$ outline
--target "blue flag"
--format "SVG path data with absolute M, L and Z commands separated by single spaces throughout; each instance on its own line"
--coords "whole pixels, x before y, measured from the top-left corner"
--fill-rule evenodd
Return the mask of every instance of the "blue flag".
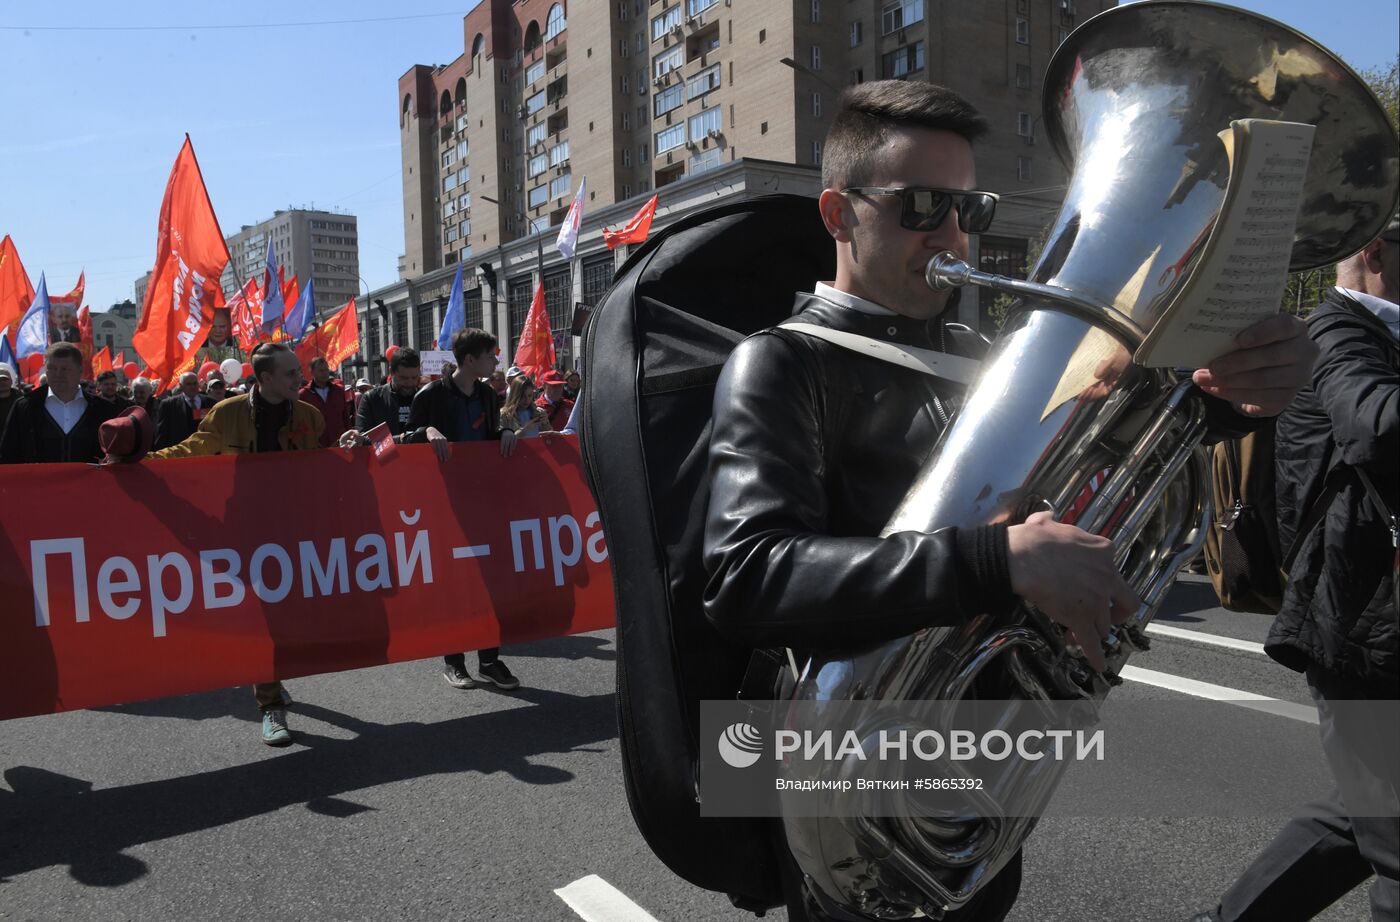
M 459 261 L 447 308 L 445 312 L 441 329 L 438 339 L 438 348 L 442 350 L 450 350 L 453 336 L 460 330 L 465 328 L 465 319 L 462 266 Z
M 0 330 L 0 364 L 9 365 L 18 375 L 18 363 L 11 346 L 9 334 L 7 331 Z
M 271 334 L 282 321 L 285 310 L 277 268 L 274 247 L 269 240 L 264 281 L 264 296 L 260 328 L 263 333 Z
M 306 283 L 305 289 L 300 292 L 297 302 L 285 318 L 284 331 L 294 342 L 300 340 L 315 316 L 314 301 L 314 279 L 309 278 Z
M 43 354 L 48 347 L 50 303 L 43 273 L 33 301 L 21 320 L 17 335 L 17 358 L 23 359 L 32 354 Z

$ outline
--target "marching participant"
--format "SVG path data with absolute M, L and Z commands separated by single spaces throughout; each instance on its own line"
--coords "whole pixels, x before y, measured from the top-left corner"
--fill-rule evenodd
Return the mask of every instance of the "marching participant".
M 263 343 L 253 350 L 251 361 L 256 383 L 248 395 L 225 399 L 210 409 L 200 423 L 198 429 L 181 442 L 148 455 L 155 460 L 208 455 L 318 450 L 325 422 L 318 409 L 296 399 L 301 372 L 299 359 L 291 349 L 280 343 Z M 285 712 L 292 699 L 279 681 L 254 684 L 255 698 L 262 714 L 261 740 L 269 746 L 285 746 L 292 742 Z
M 932 397 L 949 403 L 958 395 L 943 382 L 800 333 L 774 328 L 747 339 L 732 352 L 716 388 L 710 451 L 710 498 L 705 531 L 706 614 L 727 638 L 751 648 L 849 649 L 1004 610 L 1024 598 L 1073 633 L 1093 668 L 1104 668 L 1100 642 L 1139 602 L 1115 568 L 1109 541 L 1037 512 L 1021 525 L 992 525 L 878 537 L 947 424 L 928 408 Z M 969 236 L 989 227 L 996 199 L 978 191 L 972 145 L 986 129 L 983 119 L 965 100 L 943 87 L 885 80 L 847 89 L 823 149 L 822 219 L 836 243 L 836 278 L 797 297 L 794 320 L 920 349 L 941 349 L 948 294 L 930 291 L 924 277 L 926 263 L 943 249 L 967 258 Z M 1297 319 L 1277 315 L 1245 332 L 1239 351 L 1195 375 L 1198 386 L 1221 400 L 1250 404 L 1257 416 L 1281 412 L 1304 383 L 1315 352 Z M 776 825 L 773 833 L 791 920 L 848 918 L 838 907 L 818 904 Z M 947 916 L 960 922 L 1004 919 L 1020 884 L 1019 854 L 962 909 Z

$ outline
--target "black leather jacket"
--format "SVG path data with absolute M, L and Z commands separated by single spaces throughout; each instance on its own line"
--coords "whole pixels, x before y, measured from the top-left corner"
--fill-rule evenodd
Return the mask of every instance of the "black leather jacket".
M 1310 384 L 1278 419 L 1275 440 L 1276 485 L 1281 547 L 1291 546 L 1303 516 L 1335 476 L 1340 487 L 1322 523 L 1305 537 L 1291 572 L 1286 594 L 1264 648 L 1274 659 L 1300 672 L 1315 664 L 1333 674 L 1361 682 L 1368 692 L 1392 699 L 1400 695 L 1397 613 L 1393 599 L 1394 550 L 1387 525 L 1353 470 L 1363 467 L 1393 513 L 1400 504 L 1400 376 L 1394 339 L 1378 318 L 1334 288 L 1309 318 L 1309 332 L 1321 350 Z
M 748 338 L 731 355 L 717 385 L 709 461 L 711 493 L 706 522 L 705 563 L 710 577 L 705 599 L 707 617 L 730 639 L 753 647 L 848 648 L 893 639 L 931 625 L 954 625 L 980 613 L 1005 611 L 1012 604 L 1005 525 L 878 537 L 947 424 L 962 388 L 793 331 L 773 329 Z M 864 314 L 805 293 L 797 297 L 798 320 L 910 346 L 980 357 L 986 343 L 975 334 L 905 317 Z

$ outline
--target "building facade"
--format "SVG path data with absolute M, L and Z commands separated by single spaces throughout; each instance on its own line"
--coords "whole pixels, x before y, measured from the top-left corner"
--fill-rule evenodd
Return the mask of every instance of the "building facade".
M 819 174 L 823 140 L 844 87 L 874 79 L 920 80 L 950 86 L 978 107 L 992 128 L 977 150 L 980 187 L 1003 195 L 996 222 L 972 247 L 979 268 L 1020 277 L 1059 207 L 1066 175 L 1043 137 L 1040 113 L 1042 76 L 1054 50 L 1078 23 L 1115 4 L 1111 0 L 577 0 L 484 0 L 463 19 L 463 54 L 447 66 L 414 65 L 398 81 L 406 246 L 398 268 L 401 280 L 429 295 L 436 279 L 465 262 L 473 278 L 483 264 L 498 275 L 512 252 L 552 251 L 553 240 L 577 189 L 586 180 L 585 216 L 616 212 L 624 222 L 654 191 L 659 195 L 657 229 L 688 209 L 695 181 L 746 162 L 723 186 L 740 195 L 753 188 L 746 178 L 786 163 Z M 419 342 L 391 312 L 383 336 L 362 341 L 369 357 L 392 343 Z M 959 308 L 963 321 L 987 327 L 991 297 L 968 289 Z M 513 338 L 515 309 L 531 290 L 506 283 L 507 310 L 497 331 Z M 561 266 L 537 274 L 562 303 Z M 600 232 L 601 224 L 586 220 L 581 250 Z
M 309 279 L 314 279 L 315 306 L 318 317 L 326 317 L 361 292 L 360 281 L 357 219 L 354 215 L 312 210 L 277 210 L 271 218 L 254 225 L 243 225 L 237 234 L 225 238 L 231 259 L 220 281 L 226 296 L 232 296 L 251 278 L 262 278 L 266 266 L 269 241 L 286 278 L 296 275 L 303 292 Z

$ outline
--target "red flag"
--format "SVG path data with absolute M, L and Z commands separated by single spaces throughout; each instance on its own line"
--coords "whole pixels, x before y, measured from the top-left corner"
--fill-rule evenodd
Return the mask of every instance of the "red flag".
M 80 307 L 83 297 L 85 285 L 85 272 L 80 271 L 80 275 L 73 290 L 62 296 L 51 297 L 50 301 L 51 305 L 64 304 L 68 304 L 72 306 L 75 312 L 79 312 Z
M 109 347 L 105 346 L 94 355 L 91 362 L 91 366 L 94 380 L 100 372 L 113 370 L 113 364 Z
M 282 291 L 284 307 L 284 317 L 289 314 L 299 298 L 299 284 L 297 276 L 294 274 L 291 279 L 281 285 Z
M 124 369 L 125 361 L 124 350 L 118 352 L 113 360 L 113 367 L 116 369 Z
M 172 169 L 162 203 L 158 227 L 157 254 L 139 324 L 132 341 L 137 352 L 166 386 L 194 363 L 194 356 L 206 339 L 212 322 L 214 309 L 224 304 L 219 279 L 230 257 L 211 204 L 188 135 Z
M 659 193 L 653 195 L 648 201 L 621 230 L 611 231 L 605 228 L 602 233 L 606 245 L 611 249 L 625 243 L 641 243 L 646 240 L 654 217 Z
M 92 322 L 89 307 L 85 305 L 78 309 L 77 317 L 79 328 L 81 343 L 91 351 L 93 344 Z
M 359 349 L 359 339 L 354 298 L 309 334 L 294 349 L 301 362 L 305 375 L 310 380 L 310 361 L 318 356 L 324 358 L 332 369 L 336 369 Z
M 35 291 L 25 271 L 16 248 L 10 236 L 6 235 L 0 243 L 0 330 L 7 330 L 21 319 L 35 297 Z
M 544 372 L 553 369 L 556 358 L 545 298 L 543 285 L 539 284 L 536 291 L 522 331 L 513 363 L 534 380 L 539 387 Z
M 262 294 L 256 279 L 251 277 L 241 291 L 226 303 L 230 313 L 231 334 L 243 351 L 250 352 L 258 343 L 258 329 L 262 315 Z

